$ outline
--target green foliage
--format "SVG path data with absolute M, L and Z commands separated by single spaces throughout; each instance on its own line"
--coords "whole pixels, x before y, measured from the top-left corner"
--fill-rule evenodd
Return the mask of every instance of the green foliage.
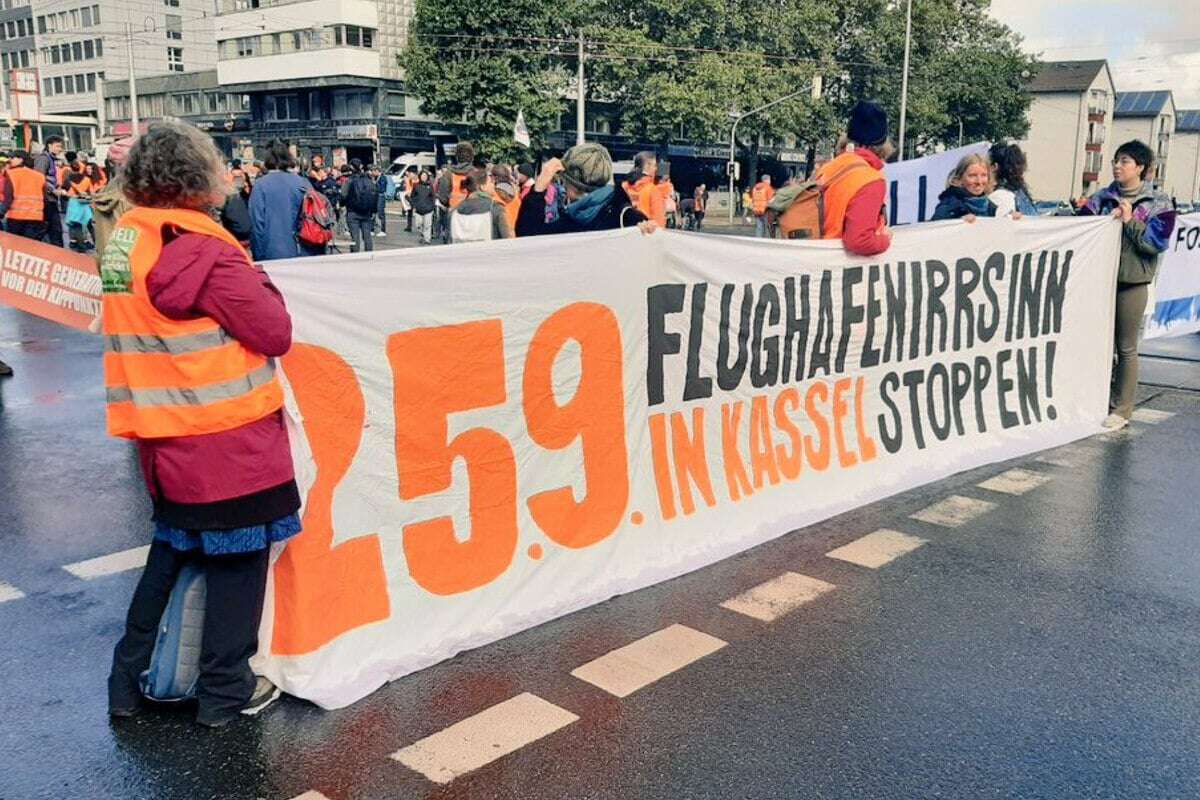
M 576 63 L 573 39 L 582 27 L 587 43 L 588 99 L 612 106 L 620 115 L 620 133 L 664 144 L 675 141 L 727 142 L 733 112 L 743 113 L 808 86 L 814 75 L 822 75 L 826 93 L 814 102 L 805 94 L 739 123 L 739 144 L 756 152 L 758 140 L 796 136 L 798 147 L 813 145 L 827 151 L 843 128 L 848 109 L 860 98 L 877 99 L 888 108 L 894 135 L 898 121 L 904 41 L 905 0 L 571 0 L 561 3 L 526 0 L 418 0 L 408 48 L 402 59 L 411 93 L 421 98 L 425 110 L 445 119 L 471 122 L 489 155 L 514 156 L 510 132 L 518 109 L 523 109 L 535 140 L 556 128 L 561 113 L 569 111 Z M 961 121 L 965 141 L 1023 136 L 1029 99 L 1021 87 L 1034 65 L 1020 50 L 1018 36 L 987 15 L 988 0 L 913 0 L 913 31 L 908 108 L 908 139 L 918 147 L 957 141 Z
M 566 70 L 575 48 L 545 41 L 562 39 L 576 29 L 578 8 L 569 2 L 541 2 L 537 0 L 418 0 L 410 28 L 409 43 L 401 58 L 409 93 L 421 98 L 422 111 L 448 121 L 462 121 L 470 124 L 481 152 L 494 159 L 513 159 L 528 156 L 511 138 L 518 112 L 523 111 L 535 148 L 542 146 L 542 136 L 557 128 L 563 105 L 562 96 L 572 77 Z

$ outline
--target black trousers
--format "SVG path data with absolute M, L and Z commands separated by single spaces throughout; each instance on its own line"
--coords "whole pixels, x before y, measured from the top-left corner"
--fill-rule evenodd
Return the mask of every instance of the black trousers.
M 206 577 L 206 605 L 197 693 L 199 717 L 212 720 L 235 714 L 250 698 L 256 684 L 248 661 L 258 650 L 258 630 L 262 613 L 269 557 L 269 549 L 239 555 L 207 556 L 200 553 L 182 553 L 155 539 L 151 546 L 146 566 L 133 596 L 127 617 L 125 634 L 116 646 L 109 681 L 109 707 L 133 707 L 140 696 L 138 678 L 149 666 L 159 623 L 180 569 L 193 558 L 200 561 Z
M 41 221 L 16 220 L 9 218 L 7 222 L 7 231 L 8 233 L 39 241 L 43 240 L 46 227 L 45 222 Z
M 61 211 L 57 202 L 46 203 L 44 207 L 44 213 L 46 228 L 44 241 L 50 244 L 61 247 L 63 246 L 63 233 L 62 216 Z

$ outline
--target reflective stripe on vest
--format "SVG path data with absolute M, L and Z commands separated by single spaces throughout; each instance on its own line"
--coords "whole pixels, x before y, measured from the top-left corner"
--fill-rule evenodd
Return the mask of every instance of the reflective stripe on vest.
M 815 176 L 818 181 L 833 180 L 825 189 L 823 194 L 824 212 L 822 239 L 837 239 L 843 236 L 846 211 L 851 200 L 864 187 L 876 181 L 884 180 L 883 172 L 873 168 L 860 156 L 851 151 L 840 155 L 822 167 Z
M 172 406 L 207 405 L 240 397 L 268 384 L 274 380 L 275 370 L 273 362 L 269 359 L 263 366 L 244 376 L 230 381 L 189 388 L 130 389 L 126 386 L 111 387 L 106 389 L 107 403 L 131 402 L 136 406 Z
M 44 220 L 45 190 L 45 176 L 31 168 L 21 167 L 9 171 L 7 177 L 12 185 L 13 201 L 8 211 L 8 219 L 39 222 Z
M 164 246 L 162 232 L 166 226 L 217 238 L 245 253 L 232 235 L 206 215 L 196 211 L 134 208 L 120 218 L 100 263 L 104 293 L 104 362 L 109 434 L 133 438 L 156 438 L 203 434 L 230 430 L 265 417 L 282 407 L 282 391 L 271 360 L 246 348 L 211 318 L 172 320 L 157 310 L 151 302 L 146 280 L 156 265 Z M 254 269 L 247 256 L 246 269 Z

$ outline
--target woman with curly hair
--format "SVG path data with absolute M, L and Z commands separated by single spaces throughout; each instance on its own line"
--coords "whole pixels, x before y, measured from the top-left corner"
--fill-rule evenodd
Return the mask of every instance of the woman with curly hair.
M 267 573 L 269 545 L 299 533 L 299 499 L 282 412 L 283 397 L 272 359 L 289 351 L 292 323 L 281 296 L 235 238 L 214 217 L 227 192 L 220 155 L 208 135 L 184 124 L 156 124 L 131 147 L 122 175 L 122 188 L 132 206 L 118 221 L 101 260 L 108 433 L 136 441 L 145 482 L 153 503 L 154 534 L 147 561 L 129 608 L 124 635 L 116 647 L 108 686 L 110 716 L 129 718 L 140 711 L 140 679 L 151 659 L 158 624 L 182 567 L 194 563 L 205 573 L 207 589 L 196 695 L 198 723 L 222 727 L 242 713 L 256 713 L 280 695 L 270 680 L 253 675 L 248 660 L 255 654 Z

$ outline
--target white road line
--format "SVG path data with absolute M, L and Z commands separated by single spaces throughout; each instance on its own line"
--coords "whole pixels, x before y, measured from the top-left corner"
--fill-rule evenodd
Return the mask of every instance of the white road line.
M 1014 495 L 1021 495 L 1038 487 L 1052 480 L 1051 475 L 1017 468 L 1013 468 L 977 484 L 979 487 L 989 490 Z
M 615 650 L 573 670 L 570 674 L 618 697 L 625 697 L 650 684 L 726 646 L 726 642 L 682 625 L 675 624 Z
M 721 603 L 721 607 L 766 622 L 771 622 L 803 605 L 836 588 L 833 584 L 793 572 L 786 572 L 781 575 Z
M 5 602 L 22 599 L 26 596 L 21 590 L 7 583 L 0 581 L 0 603 Z
M 936 525 L 947 527 L 960 527 L 973 519 L 994 509 L 996 504 L 986 501 L 956 495 L 952 495 L 936 503 L 911 515 L 910 518 Z
M 876 569 L 926 544 L 928 540 L 889 529 L 880 529 L 848 544 L 828 552 L 825 556 L 872 569 Z
M 1154 409 L 1144 408 L 1139 408 L 1133 412 L 1132 419 L 1139 422 L 1150 424 L 1157 424 L 1176 415 L 1174 412 L 1167 412 Z
M 144 567 L 150 547 L 148 545 L 62 566 L 63 569 L 80 578 L 86 580 Z
M 313 790 L 309 790 L 300 795 L 296 796 L 291 800 L 330 800 L 323 793 Z
M 391 758 L 422 774 L 436 783 L 445 784 L 464 774 L 471 772 L 550 734 L 578 720 L 578 716 L 530 693 L 523 693 L 474 715 L 392 754 Z

